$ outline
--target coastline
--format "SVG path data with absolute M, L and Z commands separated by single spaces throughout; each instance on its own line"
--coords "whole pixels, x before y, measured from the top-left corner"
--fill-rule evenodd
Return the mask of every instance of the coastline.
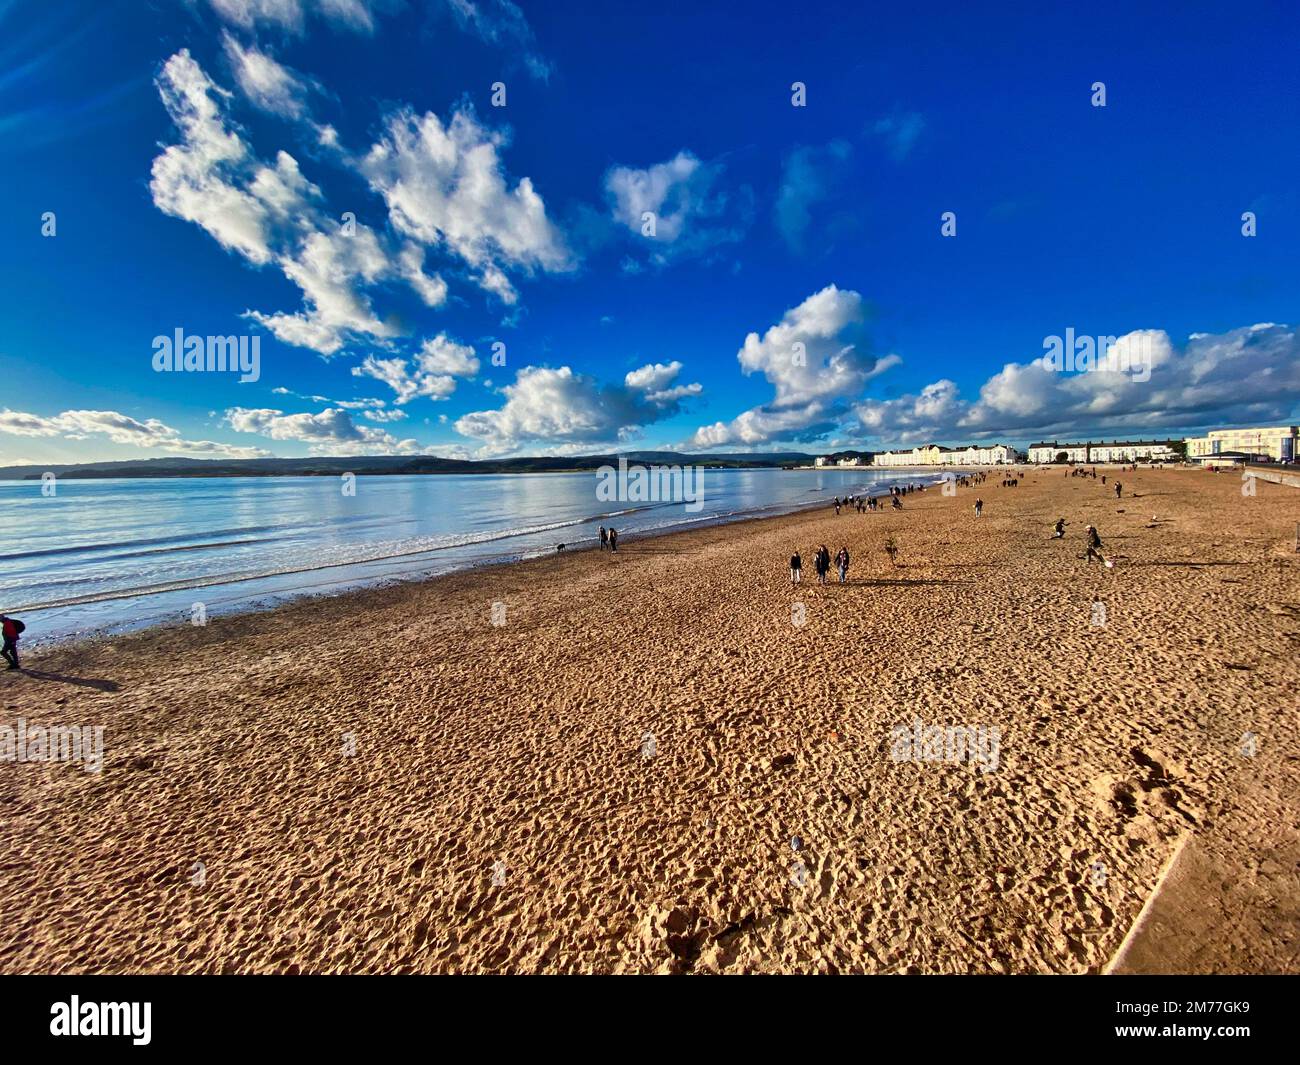
M 4 719 L 104 725 L 103 774 L 68 765 L 6 765 L 0 783 L 9 866 L 0 891 L 0 971 L 626 971 L 1099 972 L 1128 933 L 1179 840 L 1190 829 L 1211 868 L 1248 870 L 1194 962 L 1206 971 L 1297 971 L 1294 941 L 1278 930 L 1295 913 L 1300 803 L 1293 724 L 1300 622 L 1300 557 L 1286 550 L 1297 507 L 1293 489 L 1266 484 L 1247 502 L 1233 480 L 1180 469 L 1127 474 L 1125 500 L 1050 468 L 1022 476 L 1021 487 L 914 492 L 899 513 L 834 515 L 828 507 L 629 539 L 615 557 L 588 548 L 214 619 L 207 627 L 168 626 L 33 652 L 28 676 L 0 675 Z M 1000 729 L 999 766 L 892 759 L 890 730 L 913 721 Z M 820 541 L 853 553 L 849 586 L 815 586 L 810 549 Z M 1109 572 L 1078 559 L 1083 522 L 1095 521 L 1118 566 Z M 785 566 L 792 544 L 805 554 L 804 584 L 792 594 Z M 1247 730 L 1261 737 L 1259 755 L 1244 760 L 1236 748 Z M 1058 510 L 1072 522 L 1066 542 L 1047 539 Z M 903 548 L 895 569 L 879 549 L 887 535 Z M 1108 607 L 1104 628 L 1089 622 L 1095 600 Z M 505 625 L 492 625 L 492 604 L 505 603 Z
M 157 628 L 188 624 L 189 598 L 182 609 L 160 610 L 160 599 L 182 593 L 202 594 L 204 588 L 225 592 L 254 585 L 262 586 L 220 611 L 224 617 L 274 610 L 300 600 L 319 600 L 354 594 L 370 589 L 439 579 L 447 576 L 550 557 L 549 550 L 533 548 L 455 562 L 442 569 L 420 568 L 373 577 L 355 575 L 330 578 L 335 574 L 437 553 L 435 549 L 421 547 L 384 554 L 243 574 L 221 574 L 160 585 L 89 594 L 80 598 L 31 603 L 9 601 L 5 604 L 10 613 L 27 618 L 31 623 L 26 638 L 29 648 L 43 650 L 89 641 L 119 638 Z M 754 509 L 680 518 L 674 526 L 652 532 L 623 530 L 624 544 L 709 526 L 735 524 L 806 512 L 829 504 L 829 496 L 824 500 L 769 504 Z M 41 635 L 40 613 L 107 602 L 138 603 L 140 616 L 135 620 L 94 626 L 69 634 Z M 534 529 L 499 533 L 481 542 L 501 544 L 535 534 Z M 322 579 L 276 590 L 265 585 L 294 577 L 308 578 L 317 575 Z M 565 543 L 565 550 L 595 549 L 595 530 L 581 540 L 582 548 Z M 889 491 L 879 483 L 860 495 L 881 497 Z M 563 536 L 565 528 L 580 528 L 583 522 L 574 521 L 555 527 L 555 536 Z M 443 551 L 462 550 L 468 543 L 447 544 Z M 608 517 L 615 518 L 634 511 L 616 511 Z

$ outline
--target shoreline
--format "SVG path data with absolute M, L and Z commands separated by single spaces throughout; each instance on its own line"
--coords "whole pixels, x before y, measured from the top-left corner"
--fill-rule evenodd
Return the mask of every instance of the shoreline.
M 1101 972 L 1126 937 L 1188 831 L 1203 875 L 1161 895 L 1159 928 L 1178 948 L 1176 970 L 1297 972 L 1300 747 L 1294 734 L 1300 563 L 1290 544 L 1297 497 L 1290 488 L 1263 483 L 1249 501 L 1233 481 L 1139 470 L 1118 502 L 1089 479 L 1023 474 L 1020 488 L 991 484 L 904 499 L 904 510 L 835 516 L 828 506 L 621 542 L 617 555 L 583 549 L 33 653 L 30 675 L 0 674 L 2 721 L 104 726 L 104 767 L 3 765 L 0 799 L 12 813 L 0 827 L 10 857 L 0 891 L 0 972 Z M 891 730 L 921 726 L 997 730 L 999 746 L 982 767 L 917 751 L 898 759 Z M 853 556 L 849 584 L 818 587 L 810 548 L 845 543 Z M 1114 571 L 1080 559 L 1083 522 L 1096 522 Z M 1130 951 L 1151 972 L 1175 957 L 1171 946 Z M 786 561 L 793 546 L 805 555 L 804 584 L 791 590 Z M 1048 538 L 1062 512 L 1071 523 L 1065 543 Z M 896 568 L 880 549 L 892 535 L 902 548 Z M 1259 736 L 1258 755 L 1238 753 L 1241 736 Z
M 360 578 L 339 587 L 313 591 L 309 585 L 295 590 L 257 594 L 221 616 L 226 617 L 277 610 L 301 600 L 312 601 L 352 595 L 393 586 L 424 582 L 501 566 L 513 566 L 551 557 L 550 553 L 543 551 L 524 556 L 507 553 L 495 558 L 471 560 L 440 573 L 412 572 L 411 576 L 393 575 L 376 578 Z M 6 607 L 15 616 L 103 602 L 142 599 L 190 589 L 225 588 L 256 581 L 265 581 L 283 577 L 319 573 L 399 559 L 411 554 L 430 554 L 429 548 L 417 551 L 233 577 L 221 576 L 181 584 L 174 588 L 157 588 L 144 592 L 132 590 L 103 594 L 88 599 L 39 604 L 12 604 Z M 630 532 L 621 534 L 620 543 L 634 543 L 714 527 L 772 520 L 830 506 L 826 499 L 792 504 L 773 504 L 753 511 L 681 520 L 677 527 L 651 533 Z M 148 619 L 134 624 L 117 623 L 73 634 L 43 638 L 29 634 L 25 637 L 34 651 L 75 645 L 82 642 L 115 639 L 171 626 L 185 627 L 181 610 L 175 620 L 158 620 L 149 614 Z M 595 550 L 598 546 L 592 537 L 583 538 L 583 547 L 564 545 L 565 551 Z M 887 486 L 879 491 L 869 490 L 864 495 L 878 498 L 889 495 Z M 501 535 L 498 540 L 509 540 L 511 536 Z M 449 545 L 452 550 L 463 545 Z

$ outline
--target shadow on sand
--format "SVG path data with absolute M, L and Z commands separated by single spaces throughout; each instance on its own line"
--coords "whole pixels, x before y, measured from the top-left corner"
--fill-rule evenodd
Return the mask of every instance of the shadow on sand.
M 116 681 L 78 677 L 24 668 L 18 671 L 27 676 L 38 680 L 62 683 L 91 688 L 101 691 L 112 692 L 120 690 Z
M 890 579 L 850 580 L 849 585 L 872 587 L 891 586 L 925 586 L 971 584 L 976 582 L 970 581 L 939 579 L 900 578 Z

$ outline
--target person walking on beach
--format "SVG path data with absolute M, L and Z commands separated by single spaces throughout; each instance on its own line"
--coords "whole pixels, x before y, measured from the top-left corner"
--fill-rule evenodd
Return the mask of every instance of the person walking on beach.
M 982 516 L 983 501 L 978 497 L 974 505 L 975 514 L 977 518 Z
M 826 585 L 830 566 L 830 558 L 829 549 L 823 544 L 819 548 L 816 554 L 815 567 L 819 584 Z
M 1115 483 L 1115 490 L 1116 498 L 1118 499 L 1122 497 L 1122 490 L 1123 486 L 1121 482 L 1117 481 Z
M 1113 562 L 1105 558 L 1101 551 L 1103 545 L 1098 533 L 1094 526 L 1088 525 L 1086 529 L 1086 537 L 1087 549 L 1085 557 L 1090 564 L 1094 558 L 1098 559 L 1108 568 L 1113 568 Z
M 602 524 L 599 529 L 600 548 L 603 552 L 608 544 L 608 532 Z
M 617 532 L 615 528 L 611 527 L 608 531 L 609 546 L 612 553 L 617 551 Z
M 802 564 L 801 557 L 797 549 L 790 559 L 789 566 L 790 564 L 791 582 L 792 586 L 797 585 L 801 583 L 801 570 Z
M 2 633 L 2 649 L 0 653 L 8 663 L 7 670 L 18 670 L 20 666 L 17 644 L 18 639 L 25 628 L 22 622 L 0 613 L 0 633 Z
M 846 546 L 842 546 L 836 556 L 836 562 L 839 578 L 839 583 L 846 583 L 850 559 L 848 551 Z
M 840 500 L 837 496 L 834 500 L 834 506 L 835 512 L 837 516 L 840 514 L 841 506 Z

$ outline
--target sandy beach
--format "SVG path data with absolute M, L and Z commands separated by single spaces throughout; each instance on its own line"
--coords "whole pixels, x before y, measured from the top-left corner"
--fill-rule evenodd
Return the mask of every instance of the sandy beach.
M 72 764 L 0 764 L 0 972 L 666 972 L 1099 973 L 1114 956 L 1178 847 L 1187 848 L 1119 971 L 1300 972 L 1300 490 L 1266 483 L 1244 497 L 1240 476 L 1189 470 L 1120 472 L 1125 492 L 1048 468 L 1003 489 L 999 474 L 950 498 L 936 489 L 908 496 L 900 513 L 812 512 L 621 543 L 618 554 L 571 550 L 539 560 L 26 655 L 27 673 L 0 673 L 0 724 L 104 726 L 103 771 Z M 995 761 L 897 759 L 896 727 L 996 729 Z M 852 554 L 849 584 L 817 587 L 811 558 L 818 543 Z M 1097 525 L 1114 569 L 1083 561 L 1085 524 Z M 792 590 L 786 562 L 796 547 L 804 557 L 803 584 Z M 1058 515 L 1070 522 L 1065 540 L 1049 539 Z M 896 567 L 881 548 L 891 535 L 900 547 Z

